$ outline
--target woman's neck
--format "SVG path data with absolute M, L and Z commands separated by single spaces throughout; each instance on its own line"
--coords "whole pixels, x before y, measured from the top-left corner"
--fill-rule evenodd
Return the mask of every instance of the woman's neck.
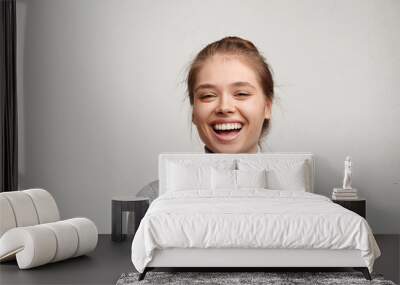
M 204 148 L 206 153 L 215 153 L 211 150 L 210 150 L 205 144 Z
M 204 147 L 205 153 L 215 153 L 205 145 Z M 259 145 L 257 145 L 256 148 L 256 152 L 253 153 L 261 153 L 261 150 Z

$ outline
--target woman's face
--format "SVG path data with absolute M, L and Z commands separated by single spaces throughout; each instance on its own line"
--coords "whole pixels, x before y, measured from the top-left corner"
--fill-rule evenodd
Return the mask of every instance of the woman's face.
M 263 93 L 262 89 L 257 79 L 256 73 L 252 70 L 251 66 L 237 56 L 227 55 L 216 55 L 206 60 L 199 72 L 194 89 L 194 98 L 192 119 L 198 130 L 200 137 L 207 147 L 214 152 L 219 153 L 255 153 L 257 150 L 257 144 L 260 138 L 263 123 L 266 118 L 270 118 L 271 112 L 271 105 Z

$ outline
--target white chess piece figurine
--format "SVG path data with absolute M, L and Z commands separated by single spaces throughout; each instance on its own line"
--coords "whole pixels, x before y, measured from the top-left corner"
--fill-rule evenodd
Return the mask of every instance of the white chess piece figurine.
M 344 174 L 343 185 L 343 189 L 352 189 L 351 185 L 352 179 L 351 180 L 352 172 L 352 166 L 351 157 L 349 156 L 347 156 L 345 161 L 344 164 Z

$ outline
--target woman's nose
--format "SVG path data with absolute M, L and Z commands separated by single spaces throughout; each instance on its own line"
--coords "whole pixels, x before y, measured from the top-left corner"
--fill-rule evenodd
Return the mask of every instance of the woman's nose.
M 218 105 L 216 109 L 216 113 L 218 114 L 231 113 L 235 111 L 235 108 L 233 100 L 227 96 L 221 96 L 219 99 Z

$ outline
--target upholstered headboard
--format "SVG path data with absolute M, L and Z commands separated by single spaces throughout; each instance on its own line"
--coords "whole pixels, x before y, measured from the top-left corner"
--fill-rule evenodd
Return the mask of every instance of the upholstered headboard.
M 159 179 L 159 195 L 163 194 L 166 190 L 167 168 L 169 162 L 176 162 L 181 164 L 202 165 L 215 165 L 221 163 L 232 162 L 235 166 L 239 161 L 243 163 L 250 162 L 265 163 L 270 164 L 281 163 L 304 162 L 305 170 L 305 177 L 307 186 L 306 189 L 307 192 L 314 192 L 314 176 L 315 170 L 314 161 L 312 153 L 268 153 L 246 154 L 225 154 L 217 153 L 219 154 L 191 153 L 163 153 L 159 155 L 158 171 Z

